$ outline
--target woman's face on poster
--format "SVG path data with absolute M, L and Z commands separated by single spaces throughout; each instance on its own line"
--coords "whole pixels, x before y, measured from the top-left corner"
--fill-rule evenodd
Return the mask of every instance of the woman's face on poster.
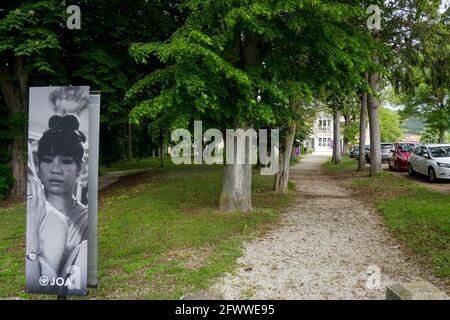
M 78 177 L 80 171 L 79 167 L 72 156 L 54 155 L 56 156 L 42 156 L 39 160 L 39 177 L 44 186 L 46 192 L 59 195 L 71 193 Z

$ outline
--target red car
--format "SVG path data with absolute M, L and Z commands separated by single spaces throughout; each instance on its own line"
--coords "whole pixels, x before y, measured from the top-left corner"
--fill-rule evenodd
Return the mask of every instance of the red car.
M 418 143 L 412 142 L 397 142 L 392 145 L 389 155 L 388 161 L 389 169 L 394 169 L 395 171 L 406 170 L 408 169 L 408 164 L 409 158 L 411 154 L 418 145 Z

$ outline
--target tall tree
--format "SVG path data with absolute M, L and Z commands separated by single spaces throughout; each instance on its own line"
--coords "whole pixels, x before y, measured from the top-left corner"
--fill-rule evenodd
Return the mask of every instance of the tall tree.
M 334 164 L 338 164 L 342 161 L 341 140 L 341 128 L 340 124 L 341 112 L 342 105 L 338 98 L 337 100 L 333 107 L 333 148 L 332 161 Z
M 443 136 L 450 126 L 449 106 L 450 86 L 450 47 L 449 43 L 450 33 L 450 11 L 448 7 L 444 8 L 439 0 L 429 1 L 403 1 L 397 8 L 391 7 L 390 13 L 393 21 L 391 30 L 392 45 L 396 53 L 391 69 L 390 78 L 397 93 L 401 93 L 401 103 L 407 106 L 403 112 L 404 116 L 420 115 L 425 117 L 427 125 L 439 131 L 439 140 L 443 141 Z
M 26 154 L 27 150 L 26 139 L 26 123 L 28 108 L 28 90 L 31 77 L 39 73 L 54 73 L 55 61 L 60 60 L 57 54 L 61 48 L 60 44 L 59 33 L 64 22 L 63 17 L 63 8 L 59 1 L 49 0 L 47 1 L 6 1 L 3 7 L 6 11 L 5 17 L 0 20 L 0 90 L 8 110 L 8 115 L 14 122 L 14 138 L 11 145 L 11 165 L 15 183 L 11 194 L 19 196 L 24 194 L 26 190 Z
M 359 117 L 360 107 L 357 102 L 357 100 L 355 96 L 350 95 L 345 99 L 342 111 L 342 115 L 344 118 L 343 143 L 343 147 L 342 154 L 345 154 L 348 150 L 350 143 L 355 143 L 357 140 L 359 124 Z
M 176 8 L 179 1 L 113 0 L 69 0 L 66 5 L 75 4 L 81 8 L 82 15 L 81 24 L 81 30 L 66 31 L 64 35 L 65 64 L 68 71 L 71 83 L 89 84 L 92 90 L 99 90 L 102 96 L 101 111 L 101 141 L 100 148 L 101 162 L 106 163 L 119 159 L 132 158 L 134 149 L 139 149 L 137 145 L 133 146 L 132 131 L 148 132 L 147 122 L 143 128 L 130 124 L 128 115 L 132 107 L 132 103 L 123 99 L 131 84 L 141 78 L 144 73 L 150 72 L 159 66 L 158 61 L 153 61 L 146 66 L 138 66 L 127 53 L 131 43 L 142 41 L 165 41 L 182 22 L 183 16 Z
M 361 94 L 361 102 L 360 117 L 359 121 L 360 125 L 359 130 L 359 148 L 358 167 L 358 171 L 363 171 L 365 167 L 366 160 L 365 159 L 365 155 L 366 147 L 365 149 L 366 141 L 367 124 L 368 106 L 368 95 L 366 90 L 363 90 Z M 368 74 L 366 72 L 365 76 L 366 80 L 368 78 Z
M 378 70 L 372 70 L 369 74 L 369 84 L 372 93 L 368 95 L 368 111 L 369 117 L 370 139 L 370 160 L 371 158 L 370 167 L 370 175 L 372 176 L 376 175 L 382 171 L 381 139 L 380 125 L 379 112 L 379 104 L 376 95 L 378 93 L 380 76 Z M 374 57 L 374 63 L 377 67 L 379 64 L 379 57 L 377 53 Z
M 397 141 L 401 139 L 403 134 L 401 127 L 400 117 L 398 113 L 385 107 L 380 107 L 380 126 L 381 138 L 383 142 L 393 142 Z
M 176 31 L 168 42 L 132 45 L 130 52 L 136 61 L 146 63 L 155 55 L 166 66 L 152 73 L 136 85 L 148 93 L 144 101 L 134 108 L 132 116 L 136 119 L 151 115 L 168 106 L 175 106 L 180 110 L 189 108 L 193 113 L 203 114 L 213 111 L 219 128 L 247 129 L 262 124 L 276 125 L 278 116 L 290 111 L 288 107 L 289 93 L 280 87 L 281 80 L 302 81 L 301 77 L 310 74 L 310 78 L 316 77 L 323 83 L 333 83 L 338 90 L 340 81 L 356 77 L 367 65 L 367 42 L 371 41 L 352 21 L 362 17 L 362 13 L 355 4 L 332 1 L 266 1 L 260 0 L 234 1 L 204 1 L 193 0 L 185 2 L 185 8 L 189 11 L 186 23 Z M 224 174 L 221 208 L 225 211 L 250 211 L 251 169 L 250 165 L 226 164 Z M 151 92 L 151 88 L 156 89 L 156 94 Z

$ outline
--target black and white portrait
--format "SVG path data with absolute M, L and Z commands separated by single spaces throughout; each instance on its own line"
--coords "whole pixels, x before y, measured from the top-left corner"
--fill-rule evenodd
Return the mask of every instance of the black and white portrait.
M 26 266 L 26 290 L 30 293 L 43 293 L 61 295 L 86 295 L 87 269 L 87 242 L 88 208 L 87 188 L 88 182 L 88 150 L 89 116 L 88 104 L 89 98 L 89 87 L 39 87 L 30 89 L 27 189 L 27 243 Z

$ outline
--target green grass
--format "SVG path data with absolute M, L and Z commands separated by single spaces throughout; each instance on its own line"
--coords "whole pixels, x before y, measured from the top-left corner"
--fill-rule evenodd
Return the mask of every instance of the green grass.
M 431 268 L 435 275 L 439 277 L 450 278 L 450 196 L 430 189 L 426 187 L 388 172 L 383 172 L 375 177 L 368 177 L 368 172 L 356 173 L 357 162 L 345 157 L 341 164 L 334 166 L 329 161 L 325 166 L 326 170 L 339 174 L 348 174 L 353 172 L 350 176 L 352 188 L 366 199 L 372 201 L 383 215 L 389 229 L 408 247 L 414 252 Z
M 336 165 L 332 163 L 331 159 L 324 163 L 324 169 L 330 172 L 352 172 L 356 171 L 358 163 L 357 160 L 351 159 L 347 156 L 343 156 L 342 159 L 341 163 L 337 164 Z
M 103 173 L 114 171 L 118 171 L 135 170 L 139 169 L 160 168 L 160 160 L 157 158 L 143 158 L 141 159 L 127 160 L 115 162 L 109 167 L 101 167 L 100 170 Z M 170 157 L 164 157 L 163 162 L 165 166 L 171 166 L 173 165 L 171 161 Z
M 219 276 L 234 269 L 236 258 L 242 254 L 242 242 L 264 231 L 278 221 L 280 209 L 289 203 L 289 195 L 279 196 L 272 192 L 273 177 L 261 176 L 255 170 L 253 178 L 253 202 L 254 210 L 251 214 L 237 213 L 221 213 L 216 210 L 220 193 L 223 169 L 221 166 L 168 166 L 143 176 L 140 182 L 132 186 L 124 185 L 102 197 L 102 205 L 99 211 L 99 229 L 98 233 L 99 247 L 98 258 L 99 266 L 99 289 L 90 291 L 90 296 L 100 299 L 108 298 L 153 299 L 176 299 L 188 292 L 195 292 L 206 288 Z M 0 297 L 50 298 L 45 296 L 30 296 L 23 292 L 24 280 L 25 244 L 25 206 L 21 204 L 0 210 Z

